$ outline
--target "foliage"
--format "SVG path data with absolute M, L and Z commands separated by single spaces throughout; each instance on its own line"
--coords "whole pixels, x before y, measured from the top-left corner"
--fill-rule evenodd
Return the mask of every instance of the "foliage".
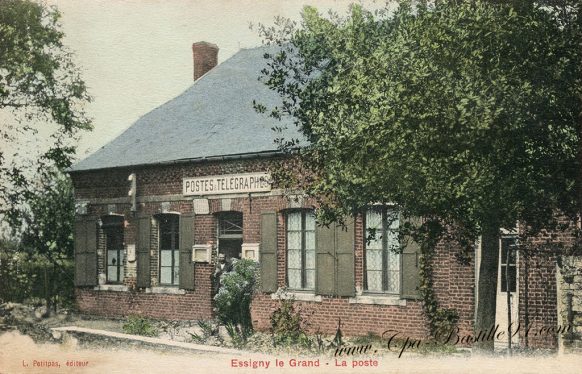
M 71 182 L 68 177 L 55 170 L 51 170 L 46 173 L 48 177 L 37 181 L 35 191 L 29 196 L 27 208 L 20 211 L 20 240 L 8 246 L 2 245 L 0 252 L 2 263 L 0 267 L 4 298 L 14 301 L 22 302 L 32 297 L 45 299 L 47 306 L 71 306 L 73 297 L 73 249 L 74 201 Z
M 252 297 L 256 287 L 256 281 L 257 265 L 254 261 L 247 259 L 238 260 L 234 259 L 231 271 L 222 274 L 220 280 L 220 288 L 214 298 L 217 313 L 217 317 L 221 323 L 225 324 L 234 343 L 235 340 L 245 342 L 252 333 L 252 322 L 250 312 L 250 306 L 252 301 Z
M 73 258 L 73 229 L 75 212 L 72 185 L 68 177 L 55 170 L 46 173 L 50 178 L 38 180 L 36 185 L 37 189 L 29 196 L 27 208 L 20 211 L 21 239 L 11 250 L 3 253 L 7 260 L 5 268 L 10 281 L 14 287 L 16 301 L 24 298 L 28 295 L 45 298 L 48 307 L 52 306 L 56 308 L 57 304 L 69 304 L 73 296 L 73 282 L 74 268 L 72 264 Z M 25 282 L 21 282 L 19 287 L 13 282 L 21 277 L 31 277 Z M 9 271 L 12 265 L 13 269 Z
M 274 346 L 289 346 L 298 345 L 305 348 L 310 349 L 314 344 L 313 340 L 307 335 L 305 330 L 306 322 L 303 317 L 300 310 L 297 310 L 294 306 L 294 297 L 284 298 L 280 294 L 279 301 L 280 305 L 271 315 L 270 319 L 271 323 L 271 332 Z M 322 345 L 321 336 L 318 335 L 317 340 Z
M 579 111 L 580 75 L 578 44 L 571 38 L 573 30 L 561 28 L 557 17 L 538 7 L 516 10 L 510 5 L 478 1 L 470 2 L 441 1 L 431 7 L 421 5 L 416 10 L 405 3 L 394 12 L 371 13 L 355 5 L 349 16 L 324 18 L 313 8 L 304 8 L 302 27 L 283 40 L 265 32 L 265 37 L 282 46 L 280 52 L 268 55 L 269 68 L 264 71 L 264 82 L 282 95 L 283 104 L 269 112 L 274 117 L 290 116 L 310 144 L 302 150 L 302 164 L 316 175 L 303 187 L 322 204 L 325 216 L 333 218 L 346 211 L 355 212 L 373 201 L 397 202 L 406 216 L 439 217 L 440 221 L 461 225 L 473 240 L 484 225 L 512 228 L 517 220 L 525 221 L 537 228 L 551 220 L 555 207 L 569 213 L 574 211 L 578 140 L 576 119 Z
M 158 336 L 158 332 L 150 320 L 143 317 L 135 315 L 127 316 L 127 319 L 122 328 L 124 332 L 129 334 L 145 336 L 152 337 Z
M 223 343 L 222 338 L 219 333 L 219 324 L 214 321 L 210 321 L 198 320 L 197 323 L 201 330 L 201 335 L 196 333 L 190 333 L 192 340 L 198 343 L 202 344 L 207 343 L 208 339 L 212 337 L 217 338 L 218 342 Z
M 12 120 L 0 128 L 0 138 L 2 142 L 0 153 L 0 177 L 3 182 L 0 186 L 0 212 L 13 227 L 19 227 L 21 205 L 35 192 L 37 173 L 44 177 L 48 167 L 55 166 L 61 170 L 69 166 L 76 150 L 71 142 L 79 130 L 90 130 L 91 124 L 83 110 L 83 104 L 90 100 L 78 69 L 73 62 L 73 55 L 63 44 L 64 34 L 59 23 L 60 14 L 56 8 L 30 0 L 2 0 L 0 6 L 0 109 L 4 117 Z M 26 159 L 26 153 L 33 153 L 42 148 L 45 143 L 49 148 L 43 151 L 37 159 Z M 23 138 L 27 141 L 27 152 L 21 152 Z M 13 150 L 14 154 L 7 154 L 8 150 Z M 42 134 L 37 136 L 40 129 Z
M 341 347 L 344 343 L 343 338 L 343 334 L 340 327 L 341 327 L 341 319 L 338 318 L 338 325 L 336 329 L 336 334 L 335 332 L 334 338 L 331 343 L 331 346 L 335 348 Z
M 240 325 L 236 325 L 230 322 L 225 323 L 225 328 L 231 340 L 232 345 L 237 348 L 241 348 L 245 346 L 249 338 L 253 333 L 252 329 L 247 327 L 241 329 Z
M 0 284 L 3 284 L 0 288 L 0 304 L 4 301 L 11 301 L 21 303 L 32 296 L 32 285 L 37 275 L 31 274 L 22 266 L 31 263 L 25 260 L 27 256 L 17 251 L 18 247 L 18 243 L 4 239 L 0 240 Z
M 60 269 L 56 270 L 54 264 L 48 262 L 45 258 L 21 252 L 6 252 L 0 249 L 0 285 L 0 301 L 8 301 L 33 305 L 39 305 L 43 300 L 45 304 L 53 307 L 70 308 L 74 307 L 74 288 L 71 276 L 74 271 L 74 265 L 72 260 L 63 261 Z
M 421 225 L 409 225 L 400 231 L 401 239 L 409 235 L 419 242 L 428 241 L 423 250 L 426 260 L 434 247 L 436 233 L 441 239 L 457 241 L 469 252 L 480 234 L 498 232 L 499 227 L 514 227 L 516 222 L 527 222 L 528 236 L 559 226 L 554 214 L 558 210 L 574 220 L 578 207 L 582 188 L 579 123 L 582 68 L 579 43 L 581 4 L 570 7 L 530 1 L 526 2 L 458 1 L 445 0 L 436 2 L 401 3 L 397 8 L 370 12 L 355 4 L 346 18 L 332 13 L 327 18 L 311 7 L 304 8 L 299 29 L 290 21 L 278 20 L 276 27 L 260 29 L 265 41 L 280 47 L 277 52 L 266 54 L 268 68 L 263 70 L 262 81 L 281 96 L 281 105 L 270 109 L 257 102 L 255 108 L 277 119 L 290 119 L 308 143 L 298 151 L 296 139 L 280 139 L 279 144 L 284 151 L 297 153 L 299 157 L 274 173 L 280 186 L 302 188 L 321 205 L 318 218 L 324 222 L 339 220 L 341 216 L 361 212 L 370 202 L 397 203 L 404 218 L 423 217 Z M 432 270 L 425 260 L 421 291 L 432 328 L 455 321 L 455 312 L 439 309 L 432 291 Z
M 46 257 L 50 262 L 57 262 L 64 259 L 72 259 L 74 252 L 73 232 L 75 216 L 75 206 L 72 183 L 68 176 L 55 170 L 50 178 L 37 182 L 37 189 L 28 200 L 28 209 L 23 212 L 22 217 L 23 231 L 21 237 L 21 245 L 30 253 L 36 253 Z

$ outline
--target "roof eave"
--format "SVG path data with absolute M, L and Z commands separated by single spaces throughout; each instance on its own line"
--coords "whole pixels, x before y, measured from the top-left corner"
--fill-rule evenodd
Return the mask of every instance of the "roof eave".
M 95 168 L 83 169 L 77 170 L 71 169 L 65 170 L 69 174 L 73 174 L 85 172 L 126 169 L 129 168 L 138 168 L 156 166 L 172 165 L 176 164 L 195 163 L 218 161 L 226 161 L 228 160 L 270 158 L 280 157 L 288 155 L 290 153 L 288 152 L 277 150 L 275 151 L 267 151 L 248 153 L 228 155 L 220 155 L 195 158 L 191 158 L 157 162 L 153 163 L 149 163 L 115 166 L 111 167 Z M 292 153 L 296 150 L 292 150 Z

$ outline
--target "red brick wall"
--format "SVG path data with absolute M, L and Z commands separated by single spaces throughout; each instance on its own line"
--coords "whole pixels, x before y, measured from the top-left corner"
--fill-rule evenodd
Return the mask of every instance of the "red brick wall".
M 256 159 L 167 165 L 163 166 L 139 167 L 105 171 L 75 173 L 73 177 L 76 199 L 89 199 L 93 201 L 89 206 L 89 214 L 100 216 L 107 213 L 107 202 L 100 203 L 94 199 L 126 198 L 128 187 L 127 176 L 133 172 L 137 174 L 137 196 L 182 195 L 182 178 L 189 177 L 259 171 L 267 171 L 275 159 Z M 156 318 L 175 319 L 189 319 L 210 318 L 212 314 L 211 289 L 212 264 L 196 264 L 195 291 L 183 295 L 153 294 L 133 289 L 136 280 L 132 277 L 126 277 L 125 284 L 132 288 L 130 292 L 97 291 L 90 289 L 77 289 L 77 300 L 80 310 L 87 313 L 111 316 L 138 314 Z M 389 306 L 349 303 L 347 298 L 323 298 L 322 302 L 300 302 L 296 304 L 309 322 L 309 330 L 334 334 L 339 318 L 342 322 L 342 331 L 349 335 L 362 335 L 372 332 L 379 334 L 386 330 L 397 330 L 412 337 L 426 337 L 428 332 L 420 301 L 407 299 L 406 306 Z M 464 333 L 470 333 L 473 325 L 474 285 L 473 263 L 462 266 L 455 258 L 456 249 L 443 244 L 435 257 L 435 289 L 437 297 L 443 306 L 457 309 L 460 315 L 459 326 Z M 284 196 L 258 196 L 232 198 L 229 209 L 243 213 L 243 243 L 260 243 L 260 215 L 262 211 L 278 211 L 278 285 L 284 288 L 286 281 L 285 228 L 284 211 L 292 206 Z M 222 210 L 221 200 L 210 200 L 210 214 L 195 216 L 195 243 L 216 245 L 216 214 Z M 270 315 L 279 303 L 269 295 L 257 294 L 252 306 L 253 321 L 258 329 L 268 329 L 270 325 Z M 355 285 L 359 290 L 363 287 L 364 251 L 364 232 L 362 218 L 357 217 L 355 227 L 356 238 L 354 267 Z M 137 221 L 129 210 L 129 203 L 116 205 L 117 213 L 123 214 L 127 221 L 125 236 L 126 243 L 135 243 Z M 170 211 L 183 213 L 192 211 L 192 199 L 185 198 L 170 203 Z M 154 215 L 161 212 L 161 202 L 138 203 L 138 213 Z M 151 273 L 154 284 L 157 277 L 157 256 L 152 256 Z M 157 248 L 157 235 L 153 229 L 151 249 Z M 302 207 L 311 207 L 312 201 L 305 200 Z
M 196 268 L 196 280 L 197 284 L 196 291 L 188 292 L 184 295 L 156 294 L 132 291 L 123 292 L 111 291 L 95 291 L 91 289 L 81 288 L 76 288 L 76 299 L 79 310 L 89 314 L 113 317 L 121 317 L 133 314 L 162 319 L 174 319 L 191 320 L 208 319 L 212 318 L 212 310 L 210 292 L 210 278 L 212 271 L 207 268 L 203 269 Z
M 574 231 L 564 231 L 544 232 L 535 238 L 528 240 L 526 244 L 522 246 L 519 256 L 519 303 L 520 327 L 519 336 L 521 345 L 525 344 L 527 331 L 527 342 L 530 347 L 545 348 L 556 348 L 558 340 L 555 332 L 558 327 L 558 314 L 557 309 L 558 297 L 557 293 L 556 262 L 557 256 L 564 248 L 568 248 L 576 242 Z M 528 325 L 530 329 L 525 328 L 526 324 L 526 314 L 528 314 Z M 563 219 L 561 224 L 570 223 Z M 526 275 L 527 279 L 527 299 L 526 296 Z M 529 273 L 524 272 L 527 266 Z

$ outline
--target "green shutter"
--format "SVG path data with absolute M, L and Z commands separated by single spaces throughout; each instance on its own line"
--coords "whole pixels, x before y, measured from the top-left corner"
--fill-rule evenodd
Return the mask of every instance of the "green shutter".
M 351 217 L 347 217 L 345 223 L 346 227 L 342 227 L 341 225 L 336 225 L 335 232 L 336 244 L 337 272 L 337 283 L 336 296 L 355 296 L 354 261 L 354 221 Z
M 85 286 L 85 270 L 86 258 L 85 249 L 87 240 L 86 235 L 86 221 L 78 218 L 75 222 L 75 235 L 74 239 L 75 245 L 75 286 Z
M 137 222 L 137 241 L 136 245 L 137 267 L 137 275 L 136 284 L 138 288 L 150 287 L 151 283 L 150 266 L 150 249 L 151 217 L 147 216 L 139 216 Z
M 195 282 L 195 272 L 194 263 L 192 260 L 192 250 L 194 243 L 194 213 L 187 213 L 180 216 L 180 243 L 179 284 L 180 288 L 188 290 L 194 290 Z
M 89 218 L 87 221 L 86 231 L 87 233 L 86 237 L 87 237 L 85 275 L 85 285 L 90 286 L 96 286 L 98 282 L 97 281 L 97 220 L 93 218 Z
M 333 295 L 335 291 L 335 255 L 335 225 L 333 222 L 329 227 L 321 226 L 316 226 L 316 293 L 319 295 Z
M 260 276 L 261 290 L 264 292 L 273 292 L 277 291 L 277 214 L 274 212 L 263 212 L 261 215 L 261 239 L 259 255 L 260 253 Z
M 96 218 L 76 219 L 75 226 L 75 286 L 95 286 L 97 283 L 97 243 Z
M 404 238 L 403 249 L 401 256 L 402 265 L 401 280 L 402 278 L 401 287 L 401 296 L 404 298 L 416 298 L 420 297 L 419 292 L 420 281 L 419 272 L 420 245 L 411 238 L 409 237 Z M 416 224 L 420 224 L 420 218 L 412 218 L 411 220 Z

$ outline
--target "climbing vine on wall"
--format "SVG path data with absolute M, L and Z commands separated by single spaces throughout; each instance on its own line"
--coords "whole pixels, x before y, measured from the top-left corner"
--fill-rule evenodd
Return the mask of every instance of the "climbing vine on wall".
M 442 227 L 437 221 L 426 221 L 419 229 L 415 236 L 415 240 L 421 243 L 421 255 L 419 261 L 419 270 L 420 284 L 419 289 L 423 305 L 423 310 L 428 320 L 431 336 L 435 337 L 440 333 L 445 333 L 451 331 L 455 326 L 459 319 L 458 312 L 454 309 L 440 307 L 435 294 L 433 278 L 434 271 L 433 266 L 436 246 L 439 240 L 443 237 L 442 232 Z

